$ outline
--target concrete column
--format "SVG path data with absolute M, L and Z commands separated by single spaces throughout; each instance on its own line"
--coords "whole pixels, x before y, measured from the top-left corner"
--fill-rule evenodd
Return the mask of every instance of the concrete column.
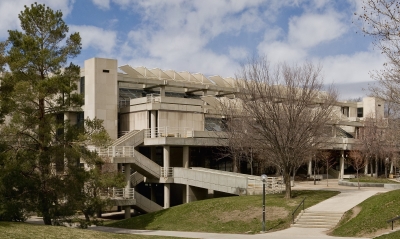
M 170 146 L 164 146 L 163 149 L 163 166 L 164 168 L 168 168 L 170 164 Z
M 312 175 L 312 159 L 310 159 L 308 163 L 308 170 L 307 175 Z
M 131 207 L 129 206 L 124 206 L 124 211 L 125 215 L 124 213 L 125 219 L 127 219 L 131 218 Z
M 150 116 L 151 120 L 150 124 L 151 138 L 155 138 L 156 136 L 156 131 L 155 133 L 156 127 L 156 112 L 157 111 L 153 110 L 151 111 L 150 112 Z
M 166 171 L 168 170 L 170 163 L 170 146 L 164 146 L 163 149 L 163 166 Z M 169 208 L 170 206 L 170 184 L 166 183 L 165 185 L 164 183 L 164 208 Z
M 340 179 L 343 179 L 344 171 L 344 152 L 342 149 L 341 153 L 340 164 Z
M 168 183 L 164 184 L 164 209 L 169 208 L 170 206 L 170 184 L 166 184 Z
M 130 189 L 131 188 L 131 184 L 130 180 L 131 172 L 130 174 L 131 170 L 131 164 L 125 163 L 125 168 L 124 166 L 125 173 L 124 171 L 126 184 L 125 188 L 127 189 Z
M 131 164 L 125 163 L 124 168 L 125 179 L 126 183 L 125 187 L 125 191 L 127 194 L 130 188 L 131 188 L 131 184 L 130 180 Z M 125 218 L 126 219 L 130 218 L 131 216 L 131 207 L 129 206 L 124 206 Z
M 189 146 L 183 146 L 183 167 L 185 168 L 189 168 Z
M 165 86 L 161 86 L 160 89 L 160 95 L 161 97 L 165 97 Z

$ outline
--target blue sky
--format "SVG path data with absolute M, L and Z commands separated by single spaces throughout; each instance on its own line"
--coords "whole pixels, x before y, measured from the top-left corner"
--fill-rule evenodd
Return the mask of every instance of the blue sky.
M 385 58 L 372 46 L 372 39 L 355 32 L 360 32 L 354 13 L 360 12 L 362 1 L 357 0 L 191 0 L 47 0 L 36 1 L 62 11 L 71 32 L 79 31 L 81 35 L 83 47 L 81 55 L 73 61 L 82 66 L 85 59 L 97 57 L 117 58 L 120 65 L 145 66 L 149 68 L 173 69 L 177 71 L 200 72 L 207 75 L 233 76 L 250 56 L 266 55 L 273 64 L 285 61 L 291 63 L 300 63 L 306 61 L 311 61 L 322 65 L 326 84 L 334 83 L 338 86 L 342 99 L 358 97 L 367 94 L 361 89 L 368 87 L 366 82 L 370 82 L 369 72 L 381 69 Z M 7 29 L 19 29 L 18 13 L 22 10 L 24 5 L 29 5 L 36 0 L 0 0 L 0 40 L 4 40 L 8 37 Z

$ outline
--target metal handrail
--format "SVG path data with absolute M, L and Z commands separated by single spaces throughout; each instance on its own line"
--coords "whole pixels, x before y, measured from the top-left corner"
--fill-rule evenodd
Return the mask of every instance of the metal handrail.
M 152 133 L 153 133 L 155 138 L 168 137 L 185 138 L 189 138 L 194 136 L 194 132 L 193 128 L 185 127 L 175 127 L 165 126 L 163 127 L 159 127 L 153 128 L 154 132 L 150 132 L 153 130 L 151 129 L 145 129 L 145 138 L 152 138 Z
M 292 215 L 292 220 L 294 225 L 294 217 L 296 212 L 302 204 L 303 206 L 303 212 L 304 210 L 304 202 L 306 198 L 306 196 L 300 203 L 297 207 L 293 212 Z
M 400 219 L 400 216 L 398 216 L 389 220 L 387 220 L 387 223 L 390 223 L 391 221 L 392 225 L 392 229 L 393 231 L 393 227 L 394 221 Z
M 160 173 L 161 177 L 165 177 L 165 178 L 169 177 L 173 177 L 173 167 L 161 167 L 160 170 L 161 172 Z

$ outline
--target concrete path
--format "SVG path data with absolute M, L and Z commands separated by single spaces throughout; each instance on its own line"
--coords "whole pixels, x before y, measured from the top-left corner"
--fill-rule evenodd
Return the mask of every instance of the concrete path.
M 230 234 L 212 233 L 190 232 L 167 231 L 137 230 L 132 230 L 116 228 L 106 227 L 94 227 L 89 229 L 91 230 L 114 233 L 127 234 L 150 235 L 165 236 L 169 236 L 187 238 L 217 239 L 262 239 L 266 238 L 281 239 L 341 239 L 349 239 L 352 237 L 337 237 L 327 236 L 324 231 L 326 229 L 310 228 L 289 228 L 285 230 L 275 232 L 252 235 L 240 234 Z M 360 239 L 368 239 L 366 238 L 357 238 Z
M 236 239 L 243 238 L 256 239 L 263 238 L 286 239 L 311 239 L 315 238 L 322 239 L 330 239 L 339 238 L 344 239 L 352 237 L 334 237 L 326 235 L 326 229 L 320 228 L 299 228 L 293 227 L 280 231 L 254 235 L 238 234 L 203 233 L 197 232 L 160 231 L 150 230 L 134 230 L 106 227 L 93 227 L 92 230 L 115 233 L 149 235 L 172 236 L 177 237 L 190 238 L 221 239 Z M 337 180 L 333 179 L 329 180 L 329 186 L 326 186 L 326 181 L 318 182 L 315 186 L 313 182 L 304 182 L 296 183 L 293 189 L 296 190 L 332 190 L 341 191 L 340 194 L 311 207 L 307 210 L 318 211 L 326 211 L 339 212 L 343 213 L 357 205 L 366 199 L 380 192 L 386 192 L 390 190 L 379 188 L 362 188 L 359 191 L 358 188 L 341 186 L 337 184 Z

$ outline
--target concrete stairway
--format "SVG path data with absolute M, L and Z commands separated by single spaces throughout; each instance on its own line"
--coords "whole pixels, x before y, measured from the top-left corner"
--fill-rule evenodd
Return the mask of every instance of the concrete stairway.
M 303 212 L 301 212 L 295 221 L 295 224 L 292 224 L 292 227 L 311 228 L 330 228 L 328 229 L 335 227 L 336 225 L 340 220 L 343 214 L 343 213 L 339 212 L 321 211 L 314 211 L 306 210 Z
M 144 176 L 137 172 L 133 172 L 135 173 L 131 174 L 131 180 L 130 178 L 131 183 L 131 187 L 134 187 L 140 183 L 144 181 Z
M 144 141 L 144 131 L 146 130 L 134 130 L 115 140 L 111 146 L 133 146 L 135 147 L 143 143 Z
M 159 211 L 164 209 L 163 207 L 154 202 L 137 192 L 135 192 L 135 198 L 136 202 L 132 207 L 137 210 L 144 213 L 149 213 Z

